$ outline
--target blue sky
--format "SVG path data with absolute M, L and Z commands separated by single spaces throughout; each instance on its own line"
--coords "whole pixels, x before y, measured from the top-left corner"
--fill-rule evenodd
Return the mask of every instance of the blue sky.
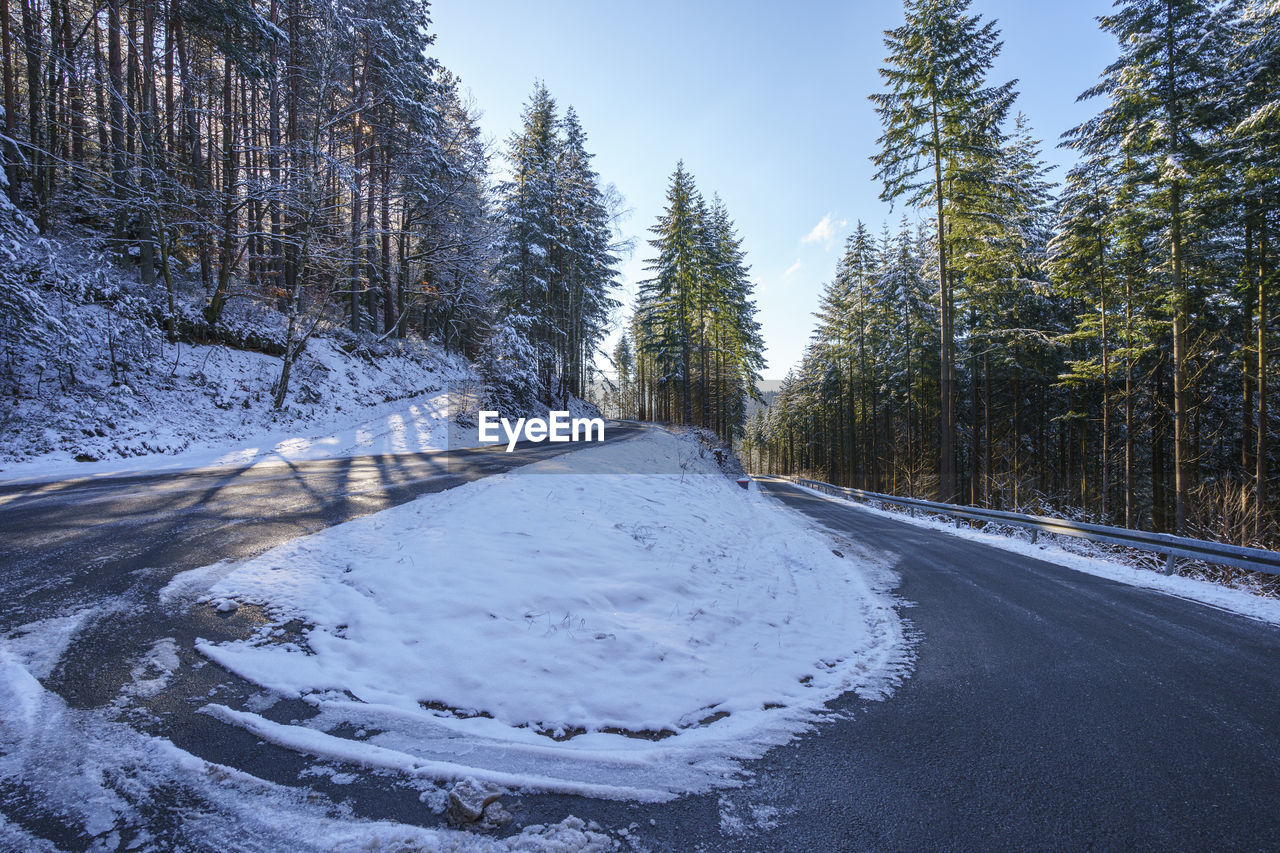
M 800 0 L 792 3 L 544 0 L 434 0 L 432 14 L 436 57 L 461 77 L 482 112 L 483 131 L 501 144 L 515 127 L 536 78 L 544 81 L 562 109 L 573 104 L 583 122 L 601 179 L 617 185 L 632 212 L 623 229 L 638 243 L 633 257 L 624 262 L 622 299 L 629 304 L 647 257 L 646 232 L 661 211 L 670 172 L 682 157 L 706 196 L 718 191 L 734 218 L 751 264 L 767 351 L 766 379 L 779 379 L 801 358 L 822 284 L 830 279 L 844 238 L 861 218 L 877 233 L 883 220 L 897 222 L 906 209 L 882 204 L 870 159 L 881 129 L 867 95 L 881 88 L 877 70 L 884 54 L 882 31 L 901 23 L 900 3 Z M 1098 104 L 1075 102 L 1116 54 L 1115 42 L 1097 28 L 1095 17 L 1111 8 L 1106 0 L 1034 1 L 975 0 L 972 10 L 999 21 L 1005 43 L 993 80 L 1020 79 L 1017 109 L 1027 114 L 1050 162 L 1066 163 L 1071 155 L 1055 148 L 1059 134 L 1096 112 Z

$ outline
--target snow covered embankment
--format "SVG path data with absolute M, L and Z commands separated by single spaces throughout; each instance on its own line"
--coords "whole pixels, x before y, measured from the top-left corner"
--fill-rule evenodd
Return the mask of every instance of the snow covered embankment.
M 739 760 L 758 757 L 819 719 L 826 702 L 849 690 L 882 697 L 907 666 L 903 629 L 889 592 L 892 574 L 863 555 L 839 554 L 796 515 L 722 477 L 695 440 L 652 429 L 639 438 L 585 450 L 437 494 L 294 541 L 236 567 L 210 589 L 207 601 L 216 607 L 229 600 L 264 605 L 272 621 L 250 640 L 196 646 L 208 658 L 282 696 L 305 698 L 319 713 L 306 722 L 274 721 L 269 713 L 207 705 L 206 712 L 269 741 L 315 755 L 431 779 L 473 778 L 501 785 L 623 799 L 663 800 L 684 792 L 740 783 Z M 288 634 L 291 619 L 308 627 Z M 673 469 L 679 474 L 632 474 Z
M 270 298 L 249 288 L 228 302 L 216 327 L 208 327 L 203 316 L 206 295 L 195 282 L 179 279 L 173 305 L 176 321 L 158 308 L 170 298 L 160 287 L 143 285 L 113 263 L 101 236 L 83 235 L 61 239 L 37 238 L 29 224 L 16 238 L 0 240 L 0 273 L 20 285 L 8 295 L 21 300 L 19 315 L 30 317 L 0 341 L 0 480 L 40 480 L 213 465 L 232 465 L 443 448 L 446 443 L 444 390 L 451 383 L 476 380 L 468 362 L 416 337 L 384 340 L 322 321 L 294 366 L 285 406 L 278 412 L 271 405 L 283 362 L 276 354 L 284 350 L 287 323 Z M 176 342 L 164 330 L 171 321 L 184 330 Z
M 81 370 L 78 384 L 70 390 L 18 401 L 0 444 L 0 480 L 43 480 L 213 466 L 243 466 L 264 463 L 442 449 L 447 446 L 448 385 L 468 378 L 469 368 L 461 358 L 446 357 L 421 342 L 385 346 L 387 351 L 370 360 L 347 353 L 329 338 L 313 337 L 297 366 L 290 401 L 282 413 L 270 409 L 270 390 L 281 368 L 278 357 L 223 347 L 158 344 L 166 349 L 160 370 L 132 375 L 129 382 L 112 385 L 109 376 Z

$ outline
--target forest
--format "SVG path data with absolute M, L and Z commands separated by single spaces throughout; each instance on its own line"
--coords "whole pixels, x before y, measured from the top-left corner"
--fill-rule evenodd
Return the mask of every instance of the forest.
M 22 361 L 52 366 L 64 384 L 73 384 L 75 337 L 53 303 L 103 304 L 178 341 L 227 343 L 281 356 L 281 372 L 273 390 L 276 409 L 288 398 L 290 367 L 318 327 L 347 329 L 356 340 L 425 339 L 475 360 L 497 392 L 515 403 L 583 395 L 591 382 L 592 355 L 606 332 L 617 275 L 615 218 L 622 200 L 593 170 L 585 131 L 572 108 L 562 111 L 544 85 L 535 84 L 522 123 L 505 143 L 506 180 L 496 180 L 490 151 L 459 78 L 430 57 L 433 38 L 426 0 L 4 0 L 0 13 L 4 86 L 0 221 L 8 252 L 0 260 L 0 324 L 9 396 L 22 394 Z M 38 246 L 44 236 L 74 240 L 137 277 L 138 287 L 127 293 L 60 280 Z M 276 323 L 246 332 L 228 315 L 230 305 L 266 306 Z
M 1275 392 L 1277 205 L 1280 190 L 1280 5 L 1270 0 L 1121 0 L 1098 24 L 1117 41 L 1118 57 L 1080 99 L 1097 106 L 1092 118 L 1062 136 L 1076 160 L 1059 180 L 1045 164 L 1042 144 L 1017 109 L 1017 82 L 992 78 L 1002 43 L 997 23 L 972 12 L 968 0 L 906 0 L 902 24 L 886 33 L 881 90 L 869 95 L 883 132 L 873 157 L 884 200 L 903 207 L 902 223 L 875 231 L 859 223 L 824 291 L 804 360 L 787 377 L 775 403 L 748 423 L 745 454 L 754 470 L 799 473 L 864 489 L 1003 508 L 1023 509 L 1274 548 L 1277 544 Z

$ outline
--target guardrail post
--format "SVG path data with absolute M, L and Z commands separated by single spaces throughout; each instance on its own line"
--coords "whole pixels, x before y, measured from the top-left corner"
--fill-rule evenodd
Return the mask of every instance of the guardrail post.
M 1039 531 L 1035 528 L 1031 528 L 1030 535 L 1030 540 L 1031 544 L 1035 545 L 1037 543 Z
M 1175 573 L 1176 563 L 1176 558 L 1171 552 L 1167 557 L 1164 575 L 1171 576 Z

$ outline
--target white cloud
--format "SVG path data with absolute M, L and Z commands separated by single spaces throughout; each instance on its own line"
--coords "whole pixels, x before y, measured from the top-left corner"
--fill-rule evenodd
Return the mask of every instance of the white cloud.
M 836 220 L 834 213 L 828 213 L 815 225 L 808 234 L 801 239 L 801 243 L 821 243 L 827 251 L 832 248 L 836 243 L 839 231 L 848 225 L 847 219 Z
M 803 267 L 803 261 L 798 259 L 783 273 L 783 278 L 788 278 Z

